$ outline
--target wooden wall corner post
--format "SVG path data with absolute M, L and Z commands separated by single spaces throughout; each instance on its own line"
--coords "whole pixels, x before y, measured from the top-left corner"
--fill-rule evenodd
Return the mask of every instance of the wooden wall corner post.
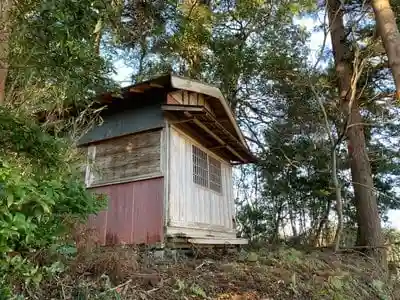
M 169 132 L 170 124 L 166 119 L 164 122 L 164 127 L 161 136 L 161 166 L 162 174 L 164 178 L 163 207 L 163 215 L 165 232 L 168 225 L 169 213 L 169 191 L 170 161 L 170 151 L 169 147 L 170 143 L 170 136 Z
M 167 192 L 165 196 L 166 198 L 166 214 L 167 212 L 166 223 L 168 227 L 170 223 L 170 200 L 171 180 L 170 181 L 171 173 L 171 125 L 167 120 L 167 128 L 166 126 L 167 132 L 167 158 L 168 156 L 167 163 L 167 171 L 166 182 Z

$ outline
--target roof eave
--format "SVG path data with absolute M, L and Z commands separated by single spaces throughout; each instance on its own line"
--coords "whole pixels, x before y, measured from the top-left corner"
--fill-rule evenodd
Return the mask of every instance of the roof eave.
M 255 158 L 248 148 L 246 144 L 244 144 L 223 127 L 216 118 L 203 106 L 191 106 L 179 104 L 167 104 L 162 106 L 163 111 L 173 114 L 178 119 L 177 123 L 189 122 L 201 129 L 207 134 L 228 150 L 243 164 L 254 162 Z
M 182 77 L 174 75 L 170 75 L 171 77 L 171 86 L 177 89 L 187 90 L 207 95 L 211 97 L 215 98 L 219 100 L 224 109 L 240 140 L 244 145 L 247 145 L 244 136 L 237 123 L 232 111 L 224 97 L 221 92 L 217 87 Z

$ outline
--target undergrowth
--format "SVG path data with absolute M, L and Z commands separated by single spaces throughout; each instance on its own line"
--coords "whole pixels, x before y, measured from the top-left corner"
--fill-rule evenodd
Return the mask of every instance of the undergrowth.
M 238 253 L 223 255 L 219 252 L 213 255 L 209 254 L 193 258 L 177 255 L 166 255 L 162 258 L 155 257 L 148 252 L 139 252 L 132 248 L 115 247 L 99 249 L 79 254 L 67 265 L 65 272 L 44 281 L 39 289 L 31 290 L 25 299 L 75 299 L 79 300 L 100 299 L 220 299 L 247 300 L 264 299 L 335 299 L 339 300 L 368 299 L 400 299 L 397 280 L 394 274 L 391 278 L 385 277 L 378 267 L 366 258 L 356 253 L 342 255 L 317 251 L 307 253 L 289 248 L 281 248 L 273 250 L 262 249 L 255 252 L 242 250 Z

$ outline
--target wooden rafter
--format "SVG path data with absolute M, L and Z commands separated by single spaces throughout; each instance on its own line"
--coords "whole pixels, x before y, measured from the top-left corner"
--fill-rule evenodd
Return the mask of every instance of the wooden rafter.
M 173 114 L 177 114 L 177 118 L 184 118 L 173 122 L 191 122 L 201 129 L 218 142 L 219 146 L 212 148 L 217 149 L 225 148 L 242 162 L 252 161 L 253 157 L 249 152 L 246 145 L 244 145 L 231 133 L 203 106 L 182 105 L 174 104 L 172 105 L 163 105 L 163 110 Z M 239 147 L 240 150 L 246 153 L 246 155 L 241 154 L 233 147 Z

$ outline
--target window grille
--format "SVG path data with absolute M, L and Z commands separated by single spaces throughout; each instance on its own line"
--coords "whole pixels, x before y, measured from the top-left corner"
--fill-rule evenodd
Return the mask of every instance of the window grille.
M 208 155 L 197 147 L 193 145 L 192 147 L 193 167 L 193 182 L 202 186 L 210 189 L 220 193 L 222 192 L 222 181 L 221 162 L 214 158 Z
M 208 187 L 208 165 L 207 154 L 196 146 L 192 146 L 193 166 L 193 179 L 194 183 L 198 184 L 204 187 Z
M 210 173 L 209 179 L 209 183 L 210 189 L 211 189 L 219 193 L 223 192 L 222 191 L 221 169 L 221 162 L 209 156 L 209 175 Z

